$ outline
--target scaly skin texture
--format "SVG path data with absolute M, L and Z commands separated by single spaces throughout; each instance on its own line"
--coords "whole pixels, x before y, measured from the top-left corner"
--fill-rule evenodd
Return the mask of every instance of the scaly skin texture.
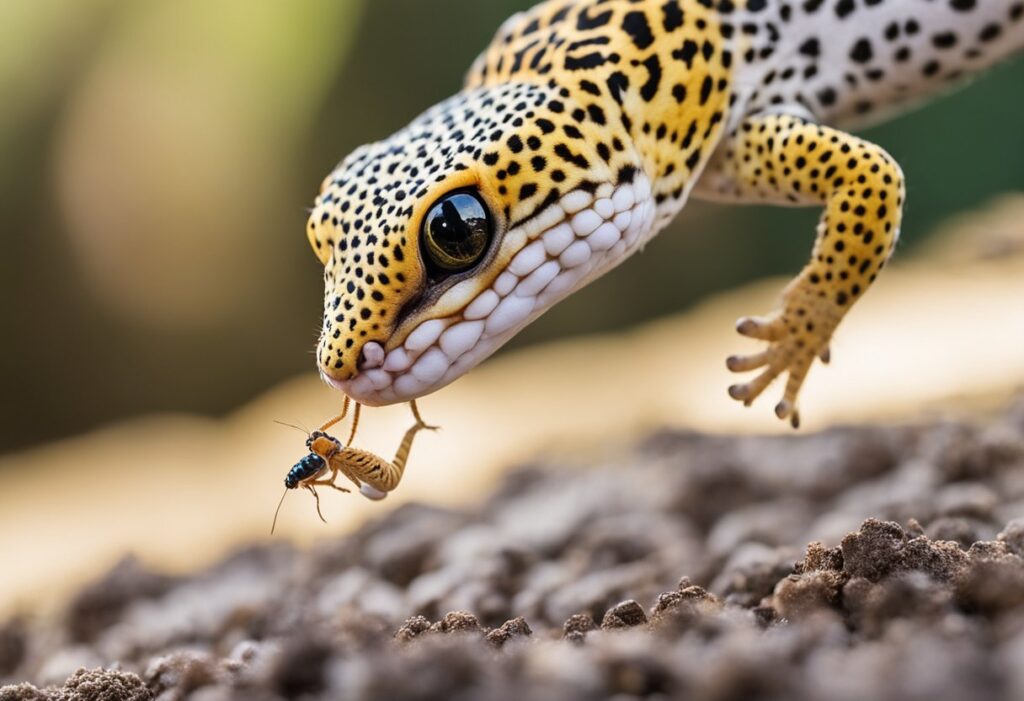
M 777 414 L 797 425 L 799 390 L 816 356 L 827 360 L 832 332 L 884 267 L 898 239 L 905 190 L 900 167 L 880 148 L 833 128 L 878 118 L 1024 48 L 1024 0 L 550 0 L 510 19 L 473 66 L 461 93 L 430 110 L 396 135 L 353 152 L 325 181 L 308 225 L 309 240 L 325 268 L 325 312 L 317 359 L 324 379 L 361 403 L 376 405 L 405 401 L 433 392 L 475 366 L 552 305 L 629 257 L 676 215 L 691 194 L 712 199 L 824 207 L 811 262 L 785 291 L 779 310 L 765 317 L 740 320 L 739 332 L 768 342 L 764 352 L 727 361 L 735 372 L 765 368 L 753 381 L 730 388 L 732 397 L 749 404 L 780 374 L 789 376 Z M 457 190 L 475 193 L 487 207 L 492 235 L 485 255 L 468 270 L 446 275 L 429 266 L 423 240 L 424 218 L 439 201 Z

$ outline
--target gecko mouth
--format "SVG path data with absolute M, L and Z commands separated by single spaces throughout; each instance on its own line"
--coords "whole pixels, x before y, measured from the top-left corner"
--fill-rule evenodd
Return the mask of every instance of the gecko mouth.
M 593 194 L 584 190 L 574 190 L 532 220 L 506 233 L 499 258 L 510 261 L 489 287 L 480 291 L 456 313 L 442 318 L 427 318 L 414 327 L 401 344 L 387 351 L 382 343 L 368 342 L 362 348 L 357 375 L 345 381 L 323 376 L 326 383 L 365 405 L 378 406 L 408 401 L 432 393 L 459 378 L 496 351 L 522 329 L 562 299 L 624 260 L 645 243 L 654 227 L 656 211 L 648 178 L 638 174 L 631 183 L 601 185 Z M 447 308 L 444 295 L 437 302 L 438 308 Z

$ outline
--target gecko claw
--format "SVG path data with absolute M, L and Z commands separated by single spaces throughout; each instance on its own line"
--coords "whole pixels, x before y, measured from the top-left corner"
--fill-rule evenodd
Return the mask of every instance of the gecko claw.
M 727 368 L 731 371 L 737 373 L 756 369 L 767 365 L 771 362 L 772 358 L 771 352 L 767 350 L 762 352 L 743 356 L 738 355 L 730 356 L 726 362 Z
M 730 397 L 738 401 L 742 402 L 745 407 L 751 407 L 757 395 L 751 397 L 751 388 L 749 383 L 745 384 L 734 385 L 729 388 L 729 393 Z
M 737 384 L 729 387 L 728 392 L 731 398 L 740 401 L 744 401 L 748 407 L 750 402 L 746 402 L 746 395 L 747 385 L 741 385 Z
M 798 429 L 800 426 L 800 416 L 799 412 L 791 401 L 787 399 L 784 399 L 775 406 L 775 413 L 778 418 L 782 420 L 788 419 L 793 429 Z
M 783 337 L 786 330 L 784 320 L 778 317 L 744 317 L 737 322 L 736 329 L 739 334 L 753 339 L 765 341 L 775 341 Z

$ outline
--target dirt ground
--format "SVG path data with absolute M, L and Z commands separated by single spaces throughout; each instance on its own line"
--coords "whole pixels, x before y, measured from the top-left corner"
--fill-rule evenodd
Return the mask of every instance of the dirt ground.
M 195 576 L 173 577 L 149 571 L 130 559 L 79 593 L 58 617 L 0 623 L 1 701 L 369 699 L 585 700 L 606 698 L 769 699 L 1024 699 L 1024 402 L 996 416 L 979 422 L 833 429 L 817 435 L 733 438 L 665 431 L 583 470 L 539 463 L 514 470 L 499 489 L 473 508 L 449 510 L 414 504 L 405 506 L 351 534 L 304 552 L 283 544 L 245 549 Z

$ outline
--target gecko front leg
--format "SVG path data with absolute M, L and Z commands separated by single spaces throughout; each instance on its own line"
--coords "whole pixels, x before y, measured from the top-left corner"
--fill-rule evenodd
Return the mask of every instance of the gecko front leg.
M 866 292 L 888 260 L 898 238 L 905 194 L 903 174 L 897 163 L 881 148 L 851 135 L 786 114 L 765 114 L 747 118 L 721 147 L 700 185 L 699 195 L 708 198 L 780 204 L 825 206 L 810 262 L 784 290 L 780 306 L 768 316 L 742 318 L 736 326 L 740 334 L 769 343 L 761 353 L 729 357 L 727 367 L 736 373 L 764 368 L 754 380 L 729 387 L 730 396 L 750 406 L 779 375 L 788 374 L 783 400 L 775 407 L 776 415 L 799 427 L 798 395 L 815 358 L 827 359 L 833 332 L 854 303 Z

